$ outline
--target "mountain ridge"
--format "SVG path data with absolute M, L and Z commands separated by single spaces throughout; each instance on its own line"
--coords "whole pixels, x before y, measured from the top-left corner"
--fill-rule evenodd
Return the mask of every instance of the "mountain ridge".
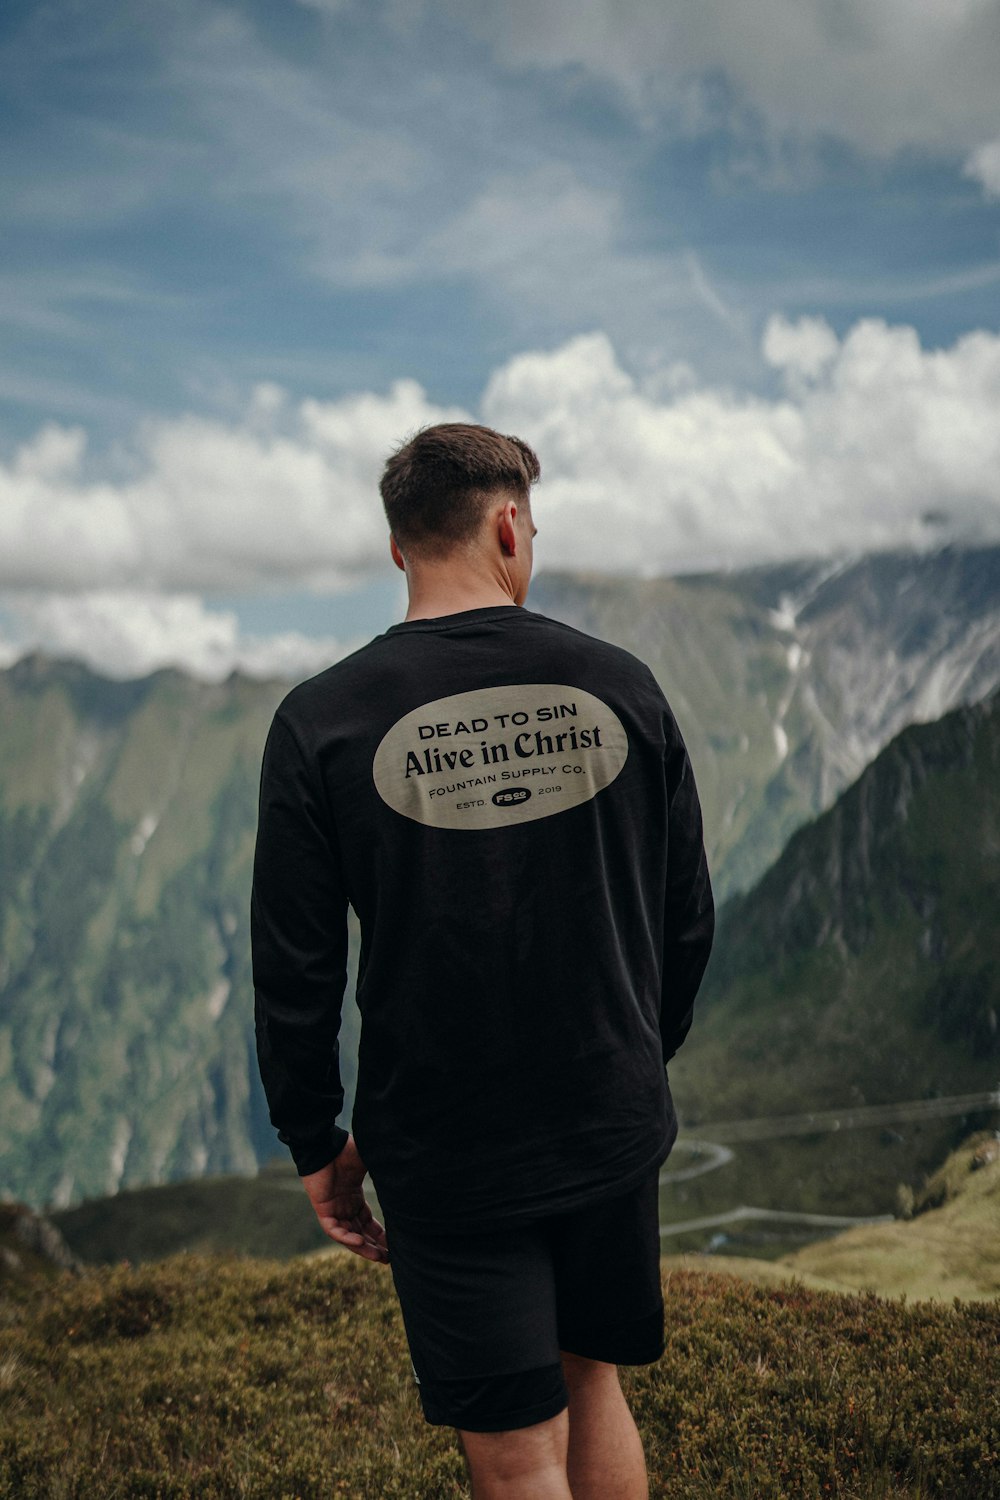
M 671 1081 L 684 1124 L 696 1131 L 697 1122 L 991 1091 L 1000 1079 L 1000 975 L 993 957 L 1000 948 L 1000 693 L 981 703 L 956 709 L 932 725 L 911 725 L 892 741 L 831 809 L 793 835 L 782 855 L 752 891 L 732 899 L 721 912 L 717 941 L 685 1046 L 670 1065 Z M 838 1141 L 821 1174 L 810 1179 L 807 1192 L 848 1212 L 885 1211 L 900 1180 L 915 1180 L 952 1146 L 956 1131 L 976 1128 L 967 1116 L 961 1124 L 916 1123 L 882 1134 L 882 1147 L 873 1151 L 871 1133 L 849 1132 Z
M 720 899 L 749 888 L 778 855 L 794 829 L 826 809 L 906 723 L 936 719 L 960 702 L 977 701 L 1000 686 L 1000 546 L 917 554 L 889 552 L 849 559 L 767 565 L 739 572 L 629 581 L 625 587 L 605 578 L 582 585 L 571 575 L 542 575 L 532 597 L 559 617 L 623 646 L 648 662 L 674 709 L 689 746 L 705 808 L 710 860 Z
M 4 1189 L 37 1204 L 63 1204 L 128 1186 L 213 1173 L 250 1172 L 280 1151 L 268 1121 L 253 1054 L 248 905 L 260 758 L 270 718 L 289 683 L 235 672 L 223 683 L 201 683 L 172 668 L 121 682 L 103 678 L 78 662 L 34 654 L 0 672 L 0 1145 L 5 1161 Z M 905 712 L 1000 678 L 1000 548 L 923 559 L 882 557 L 832 571 L 810 564 L 688 579 L 590 582 L 541 576 L 534 605 L 567 619 L 645 655 L 660 679 L 687 735 L 702 791 L 720 896 L 758 878 L 769 851 L 814 813 L 847 764 L 831 759 L 827 742 L 866 746 Z M 345 1005 L 342 1057 L 348 1099 L 353 1089 L 359 1019 L 350 997 Z M 862 676 L 850 660 L 859 632 L 869 635 Z M 851 682 L 863 697 L 860 708 L 843 699 Z M 936 620 L 945 602 L 952 613 L 945 627 Z

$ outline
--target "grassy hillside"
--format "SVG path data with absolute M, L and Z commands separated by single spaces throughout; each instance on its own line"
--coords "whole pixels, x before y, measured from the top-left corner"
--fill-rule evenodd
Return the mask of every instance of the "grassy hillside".
M 858 1292 L 872 1291 L 886 1297 L 942 1301 L 1000 1299 L 1000 1138 L 993 1132 L 983 1132 L 970 1137 L 915 1194 L 903 1187 L 900 1204 L 907 1216 L 889 1224 L 858 1226 L 769 1262 L 733 1256 L 671 1256 L 666 1263 L 672 1267 L 718 1269 L 770 1287 L 794 1279 L 809 1287 Z
M 127 1190 L 110 1197 L 88 1200 L 79 1205 L 49 1214 L 73 1252 L 89 1263 L 113 1263 L 125 1258 L 134 1263 L 167 1257 L 178 1252 L 228 1252 L 281 1259 L 324 1247 L 327 1243 L 289 1158 L 275 1162 L 253 1177 L 219 1176 Z
M 726 907 L 692 1033 L 669 1070 L 684 1122 L 700 1129 L 699 1122 L 949 1095 L 995 1088 L 1000 1077 L 1000 969 L 994 960 L 1000 949 L 1000 696 L 987 703 L 955 711 L 936 724 L 910 727 L 893 742 L 827 814 L 795 835 L 783 855 L 753 891 Z M 886 1196 L 903 1177 L 914 1183 L 940 1160 L 949 1122 L 934 1130 L 930 1123 L 890 1131 L 891 1150 L 839 1136 L 827 1155 L 823 1195 L 848 1201 L 852 1182 L 879 1175 Z M 775 1142 L 772 1150 L 792 1160 L 809 1142 Z
M 170 670 L 125 684 L 103 680 L 79 665 L 34 657 L 0 675 L 0 1190 L 38 1205 L 69 1202 L 139 1183 L 221 1172 L 247 1172 L 280 1149 L 269 1125 L 254 1062 L 248 909 L 260 757 L 270 718 L 286 687 L 233 676 L 223 684 L 206 686 Z M 357 1014 L 349 1007 L 345 1028 L 345 1078 L 351 1087 L 357 1037 Z
M 953 1199 L 923 1212 L 911 1221 L 851 1229 L 829 1241 L 802 1250 L 786 1259 L 792 1272 L 810 1272 L 839 1287 L 861 1289 L 875 1286 L 882 1294 L 912 1298 L 995 1298 L 1000 1296 L 1000 1163 L 997 1159 L 977 1172 L 970 1171 L 974 1148 L 968 1147 L 950 1160 L 948 1171 L 956 1176 L 965 1165 L 966 1181 Z
M 119 1268 L 61 1278 L 20 1305 L 5 1304 L 5 1353 L 0 1369 L 0 1496 L 5 1500 L 138 1500 L 204 1500 L 349 1497 L 355 1500 L 437 1500 L 469 1493 L 453 1435 L 422 1423 L 389 1272 L 337 1251 L 280 1265 L 221 1257 L 179 1256 L 152 1268 Z M 668 1348 L 658 1365 L 625 1375 L 650 1460 L 652 1500 L 818 1500 L 822 1497 L 991 1500 L 1000 1495 L 1000 1303 L 942 1306 L 809 1292 L 800 1287 L 762 1289 L 724 1277 L 665 1272 Z

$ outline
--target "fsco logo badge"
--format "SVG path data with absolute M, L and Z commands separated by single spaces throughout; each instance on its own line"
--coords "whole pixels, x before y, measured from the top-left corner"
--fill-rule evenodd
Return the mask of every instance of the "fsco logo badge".
M 493 794 L 492 799 L 493 804 L 499 807 L 505 807 L 524 803 L 532 797 L 532 791 L 528 788 L 514 788 L 499 791 Z

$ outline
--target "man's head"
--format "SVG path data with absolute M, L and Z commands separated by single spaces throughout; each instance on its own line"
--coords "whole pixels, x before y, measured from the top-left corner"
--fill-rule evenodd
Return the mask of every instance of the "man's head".
M 403 445 L 387 462 L 379 487 L 395 543 L 404 557 L 438 557 L 477 538 L 492 506 L 499 498 L 508 497 L 528 511 L 531 485 L 539 478 L 540 464 L 533 450 L 519 438 L 504 435 L 484 426 L 461 423 L 445 423 L 426 428 Z

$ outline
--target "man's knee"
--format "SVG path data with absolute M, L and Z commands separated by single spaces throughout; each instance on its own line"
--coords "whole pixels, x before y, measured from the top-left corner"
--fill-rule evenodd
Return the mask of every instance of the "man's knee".
M 498 1432 L 473 1432 L 459 1429 L 459 1434 L 474 1482 L 487 1479 L 499 1485 L 513 1485 L 520 1481 L 548 1474 L 565 1476 L 568 1433 L 568 1415 L 565 1409 L 552 1418 L 528 1427 Z
M 559 1351 L 565 1381 L 570 1394 L 581 1388 L 588 1388 L 618 1386 L 619 1382 L 617 1365 L 584 1357 L 564 1351 Z

